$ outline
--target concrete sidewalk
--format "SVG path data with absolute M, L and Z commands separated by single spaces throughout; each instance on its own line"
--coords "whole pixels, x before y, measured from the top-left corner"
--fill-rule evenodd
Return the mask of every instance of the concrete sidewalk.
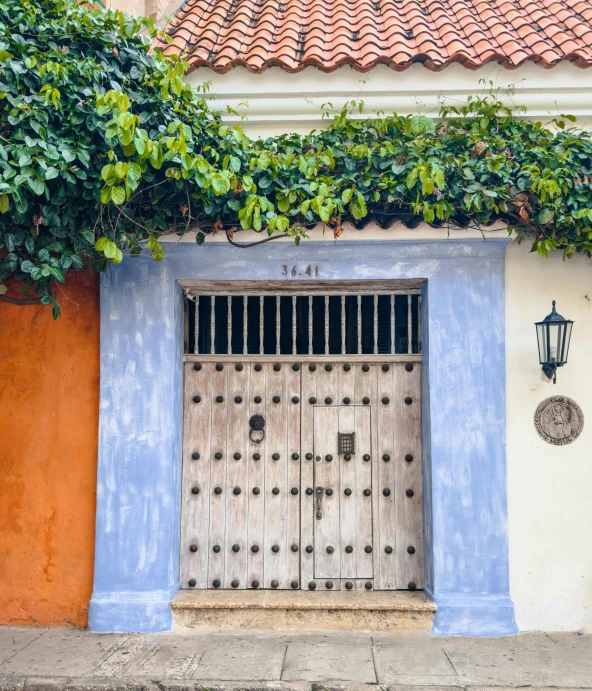
M 173 633 L 153 635 L 100 635 L 73 629 L 52 629 L 0 627 L 0 690 L 109 689 L 117 690 L 178 691 L 203 688 L 214 689 L 320 691 L 325 688 L 385 688 L 424 687 L 434 691 L 454 689 L 519 688 L 592 689 L 592 635 L 528 633 L 506 638 L 436 638 L 424 633 L 410 632 L 392 633 L 338 632 L 234 631 L 210 629 L 178 629 Z

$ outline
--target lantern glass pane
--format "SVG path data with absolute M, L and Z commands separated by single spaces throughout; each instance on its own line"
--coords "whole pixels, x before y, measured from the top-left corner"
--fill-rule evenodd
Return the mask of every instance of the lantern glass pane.
M 562 351 L 561 360 L 563 364 L 567 362 L 573 322 L 567 322 L 563 330 L 562 340 Z
M 539 360 L 541 364 L 547 362 L 547 333 L 545 324 L 537 324 L 537 336 L 539 352 Z
M 549 346 L 550 344 L 549 353 L 549 362 L 557 362 L 560 360 L 561 352 L 561 337 L 563 330 L 563 323 L 551 323 L 549 326 Z

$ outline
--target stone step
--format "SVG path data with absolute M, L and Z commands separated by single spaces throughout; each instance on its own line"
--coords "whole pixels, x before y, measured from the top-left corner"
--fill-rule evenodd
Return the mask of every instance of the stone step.
M 182 590 L 172 601 L 173 618 L 176 625 L 188 627 L 207 627 L 246 629 L 281 629 L 366 630 L 370 631 L 387 630 L 431 630 L 436 607 L 421 591 L 341 591 L 331 592 L 247 590 L 238 591 L 218 590 Z

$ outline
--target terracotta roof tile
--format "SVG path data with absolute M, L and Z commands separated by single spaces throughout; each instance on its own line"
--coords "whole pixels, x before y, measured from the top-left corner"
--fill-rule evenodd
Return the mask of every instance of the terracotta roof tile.
M 440 70 L 455 61 L 475 70 L 490 61 L 497 61 L 511 70 L 528 61 L 534 61 L 547 68 L 563 60 L 570 60 L 580 67 L 592 67 L 592 0 L 186 0 L 167 29 L 172 42 L 163 49 L 168 53 L 182 53 L 193 67 L 206 66 L 223 73 L 239 64 L 254 72 L 261 72 L 275 64 L 292 73 L 312 65 L 328 73 L 347 63 L 363 73 L 377 64 L 386 64 L 398 71 L 406 69 L 414 62 L 421 62 L 429 69 Z

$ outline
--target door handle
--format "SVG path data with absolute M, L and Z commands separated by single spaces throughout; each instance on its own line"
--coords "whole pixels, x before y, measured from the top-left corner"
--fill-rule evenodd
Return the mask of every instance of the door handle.
M 321 505 L 324 493 L 324 488 L 320 486 L 317 486 L 315 491 L 316 501 L 316 517 L 318 520 L 322 519 L 322 514 Z

